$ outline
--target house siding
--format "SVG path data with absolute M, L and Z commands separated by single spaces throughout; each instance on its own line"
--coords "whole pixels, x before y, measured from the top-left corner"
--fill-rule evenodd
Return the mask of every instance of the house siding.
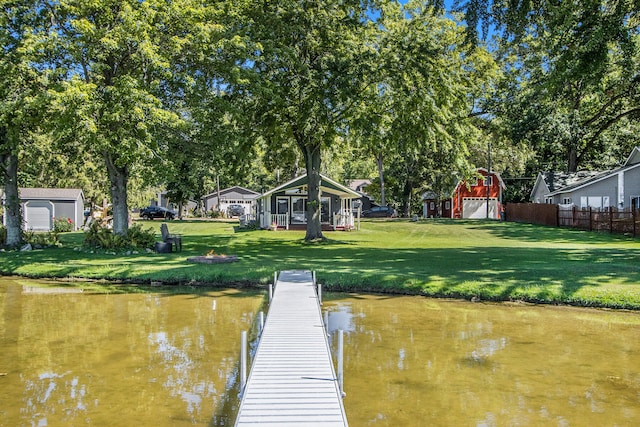
M 573 204 L 580 208 L 592 207 L 593 208 L 599 208 L 616 207 L 618 196 L 618 179 L 617 175 L 612 175 L 604 179 L 582 188 L 579 188 L 572 192 L 561 193 L 562 198 L 571 197 Z M 592 199 L 599 199 L 600 202 L 595 201 Z

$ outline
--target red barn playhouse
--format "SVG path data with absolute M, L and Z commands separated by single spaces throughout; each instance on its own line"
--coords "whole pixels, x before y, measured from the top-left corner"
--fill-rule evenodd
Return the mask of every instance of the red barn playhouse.
M 487 169 L 482 168 L 478 168 L 477 173 L 482 176 L 476 180 L 469 183 L 465 181 L 460 181 L 455 188 L 452 198 L 451 218 L 476 219 L 482 219 L 486 218 L 495 219 L 502 219 L 502 210 L 503 212 L 502 197 L 503 191 L 506 187 L 499 174 L 495 172 L 488 173 Z M 487 217 L 487 208 L 489 214 Z

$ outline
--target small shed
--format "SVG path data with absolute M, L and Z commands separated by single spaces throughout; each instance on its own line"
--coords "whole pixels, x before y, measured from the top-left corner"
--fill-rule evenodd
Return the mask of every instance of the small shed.
M 464 180 L 460 181 L 455 188 L 452 200 L 452 218 L 477 219 L 482 219 L 486 218 L 495 219 L 501 219 L 502 205 L 502 197 L 503 191 L 506 187 L 500 175 L 496 172 L 489 172 L 483 168 L 477 168 L 478 178 L 468 182 Z
M 52 231 L 55 218 L 71 219 L 74 229 L 78 229 L 84 224 L 84 196 L 82 190 L 78 189 L 48 188 L 19 188 L 19 195 L 22 206 L 24 229 L 36 231 Z M 4 195 L 2 201 L 4 205 Z

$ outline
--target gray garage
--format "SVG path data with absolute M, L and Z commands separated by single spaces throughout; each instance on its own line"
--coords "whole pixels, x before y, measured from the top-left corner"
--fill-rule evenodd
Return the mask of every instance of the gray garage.
M 41 231 L 49 231 L 53 229 L 53 218 L 70 218 L 76 230 L 84 224 L 84 196 L 81 189 L 42 188 L 19 188 L 19 194 L 22 204 L 23 219 L 25 230 Z

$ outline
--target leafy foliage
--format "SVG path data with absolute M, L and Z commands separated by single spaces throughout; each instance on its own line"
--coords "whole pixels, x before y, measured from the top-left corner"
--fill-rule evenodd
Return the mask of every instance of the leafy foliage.
M 31 245 L 36 248 L 43 248 L 53 246 L 59 246 L 60 244 L 58 232 L 54 231 L 50 232 L 36 232 L 27 230 L 23 232 L 22 236 L 23 238 L 23 242 Z
M 90 225 L 87 231 L 85 232 L 83 245 L 88 248 L 101 249 L 115 249 L 152 248 L 156 240 L 155 233 L 150 229 L 143 229 L 141 224 L 135 224 L 129 227 L 125 236 L 113 233 L 102 220 L 96 219 Z
M 73 221 L 69 218 L 54 218 L 53 221 L 53 227 L 55 232 L 57 233 L 66 232 L 70 232 L 72 231 L 74 226 Z

